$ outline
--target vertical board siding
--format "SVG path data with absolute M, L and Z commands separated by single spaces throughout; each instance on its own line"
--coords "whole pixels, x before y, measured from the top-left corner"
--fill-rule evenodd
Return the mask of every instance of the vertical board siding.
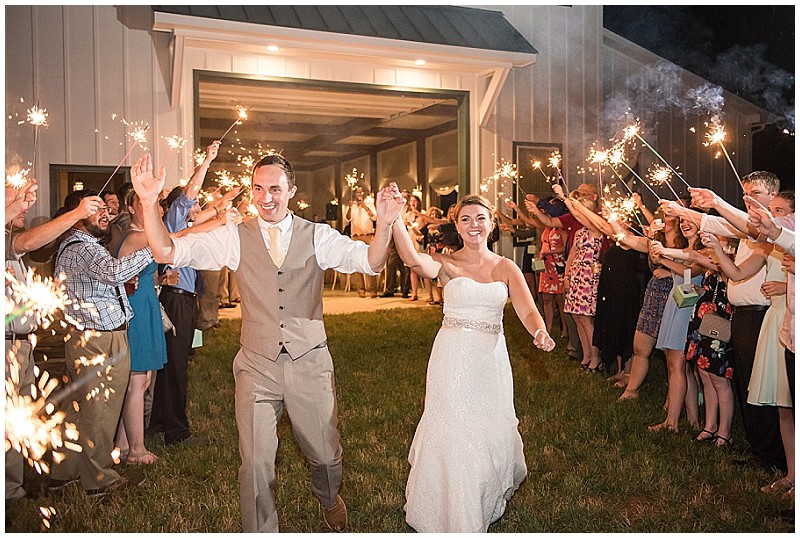
M 480 178 L 492 172 L 497 161 L 510 160 L 513 141 L 563 143 L 565 172 L 573 177 L 577 167 L 584 166 L 590 144 L 610 135 L 601 110 L 605 98 L 627 90 L 623 82 L 643 66 L 638 60 L 603 43 L 602 6 L 586 5 L 564 6 L 484 6 L 489 10 L 500 11 L 539 52 L 536 63 L 511 72 L 484 129 L 477 125 L 479 105 L 489 80 L 475 76 L 337 59 L 329 61 L 317 55 L 290 57 L 207 49 L 203 43 L 187 37 L 179 108 L 173 108 L 169 102 L 171 54 L 163 50 L 170 39 L 152 35 L 152 12 L 148 6 L 73 6 L 7 6 L 6 11 L 6 104 L 9 115 L 20 108 L 23 115 L 36 98 L 49 110 L 48 128 L 40 133 L 36 175 L 46 179 L 49 163 L 60 163 L 115 166 L 126 152 L 129 144 L 118 118 L 149 123 L 148 145 L 160 164 L 168 155 L 160 137 L 178 134 L 189 140 L 187 147 L 194 148 L 193 71 L 206 70 L 332 81 L 470 91 L 470 191 L 477 192 Z M 712 186 L 729 199 L 741 196 L 737 182 L 724 157 L 714 159 L 715 150 L 699 145 L 706 129 L 700 118 L 665 113 L 656 127 L 654 145 L 699 184 Z M 751 170 L 750 124 L 740 105 L 726 111 L 727 147 L 741 175 Z M 31 129 L 7 119 L 6 160 L 32 160 L 33 140 Z M 191 149 L 178 158 L 172 155 L 168 171 L 170 180 L 192 171 Z M 47 181 L 42 181 L 36 215 L 49 214 Z M 310 195 L 312 201 L 326 203 L 324 190 Z M 129 165 L 141 152 L 136 150 L 125 164 Z
M 95 112 L 95 103 L 98 97 L 98 79 L 94 61 L 95 50 L 94 35 L 96 29 L 93 19 L 93 8 L 89 6 L 72 6 L 65 11 L 65 35 L 68 45 L 65 49 L 66 55 L 65 65 L 67 86 L 66 102 L 68 139 L 68 151 L 67 158 L 70 162 L 85 163 L 96 163 L 95 129 L 97 124 Z

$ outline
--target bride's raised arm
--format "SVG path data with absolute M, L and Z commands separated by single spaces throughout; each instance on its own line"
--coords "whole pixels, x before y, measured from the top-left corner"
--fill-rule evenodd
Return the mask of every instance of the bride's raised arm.
M 513 261 L 506 259 L 502 262 L 504 265 L 503 270 L 507 277 L 510 298 L 515 311 L 520 320 L 528 331 L 534 338 L 534 344 L 539 348 L 545 351 L 550 351 L 555 347 L 555 343 L 546 330 L 546 325 L 534 302 L 521 270 Z
M 420 277 L 432 279 L 438 277 L 442 264 L 434 259 L 429 255 L 418 252 L 415 247 L 402 219 L 398 218 L 392 225 L 392 232 L 396 250 L 404 263 Z

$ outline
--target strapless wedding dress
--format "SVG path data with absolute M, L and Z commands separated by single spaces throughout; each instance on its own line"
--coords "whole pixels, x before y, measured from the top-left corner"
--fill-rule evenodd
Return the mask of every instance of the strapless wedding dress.
M 445 303 L 443 324 L 434 341 L 427 372 L 425 406 L 410 449 L 409 460 L 411 468 L 406 490 L 406 520 L 417 532 L 485 532 L 490 524 L 501 517 L 508 501 L 526 476 L 527 472 L 513 399 L 513 379 L 502 324 L 503 312 L 509 294 L 503 282 L 481 283 L 462 276 L 449 281 L 444 288 Z

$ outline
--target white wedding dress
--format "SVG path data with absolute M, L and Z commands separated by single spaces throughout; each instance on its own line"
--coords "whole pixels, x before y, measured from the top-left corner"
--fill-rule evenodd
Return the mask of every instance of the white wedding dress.
M 528 474 L 514 406 L 512 373 L 502 326 L 503 311 L 508 297 L 508 290 L 503 282 L 481 283 L 462 276 L 449 281 L 444 288 L 444 319 L 433 345 L 427 372 L 425 406 L 410 449 L 409 460 L 411 468 L 406 490 L 406 522 L 418 532 L 483 532 L 504 513 L 507 502 Z

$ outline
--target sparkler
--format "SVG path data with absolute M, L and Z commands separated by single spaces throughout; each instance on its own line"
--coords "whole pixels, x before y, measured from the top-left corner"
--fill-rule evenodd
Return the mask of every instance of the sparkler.
M 549 167 L 555 169 L 564 186 L 565 190 L 568 195 L 570 192 L 565 179 L 560 169 L 561 157 L 559 150 L 555 150 L 548 159 L 549 163 Z
M 738 182 L 744 192 L 744 187 L 741 179 L 723 143 L 727 133 L 725 131 L 723 126 L 717 122 L 712 122 L 709 132 L 706 135 L 706 141 L 703 145 L 708 146 L 714 144 L 718 144 L 722 150 L 730 166 L 733 171 Z
M 69 314 L 69 310 L 93 307 L 89 305 L 76 305 L 68 298 L 63 280 L 65 278 L 63 274 L 54 279 L 36 274 L 35 269 L 29 269 L 23 281 L 18 280 L 14 275 L 7 271 L 5 277 L 7 286 L 11 288 L 13 299 L 13 308 L 5 313 L 5 324 L 18 317 L 30 318 L 35 316 L 39 322 L 45 330 L 54 320 L 54 316 L 59 311 L 63 313 L 65 321 L 81 329 L 83 325 Z
M 31 169 L 22 169 L 12 174 L 6 174 L 6 186 L 19 190 L 26 185 L 28 181 L 27 176 Z
M 639 126 L 635 124 L 624 128 L 624 139 L 629 140 L 633 137 L 637 138 L 671 170 L 684 184 L 687 188 L 691 187 L 684 179 L 677 170 L 672 167 L 639 133 Z
M 33 155 L 31 165 L 31 169 L 35 171 L 35 164 L 37 152 L 38 140 L 38 128 L 41 126 L 47 127 L 47 114 L 46 109 L 39 109 L 38 104 L 27 110 L 27 119 L 26 121 L 34 126 L 34 136 Z
M 599 186 L 602 193 L 603 188 L 602 173 L 602 168 L 603 164 L 609 160 L 609 155 L 608 151 L 602 149 L 598 151 L 592 146 L 588 160 L 592 163 L 596 163 L 598 171 Z
M 612 150 L 608 161 L 613 165 L 622 164 L 638 180 L 640 184 L 644 185 L 653 195 L 657 199 L 661 198 L 626 162 L 624 157 L 624 153 L 619 147 Z M 612 170 L 616 171 L 612 165 Z
M 175 135 L 168 137 L 162 135 L 162 138 L 166 141 L 168 150 L 162 167 L 166 167 L 168 161 L 172 151 L 179 152 L 187 142 L 185 139 L 177 135 Z
M 672 187 L 670 183 L 671 173 L 670 169 L 664 167 L 657 164 L 650 169 L 648 176 L 654 184 L 662 185 L 666 184 L 675 197 L 678 202 L 682 204 L 679 196 Z
M 130 126 L 131 130 L 127 134 L 133 142 L 125 155 L 100 190 L 100 193 L 104 191 L 119 169 L 130 155 L 134 148 L 139 145 L 146 150 L 145 144 L 147 143 L 146 134 L 149 129 L 149 124 L 143 124 L 137 123 L 129 124 L 123 120 L 123 122 L 126 126 Z
M 551 180 L 551 179 L 547 174 L 546 175 L 542 169 L 542 162 L 538 160 L 533 160 L 531 163 L 532 168 L 537 169 L 540 171 L 540 172 L 548 182 L 548 184 Z
M 224 139 L 227 134 L 232 130 L 234 126 L 242 124 L 244 120 L 248 119 L 248 113 L 249 108 L 241 106 L 237 106 L 238 115 L 236 119 L 230 126 L 224 134 L 219 138 L 220 142 Z
M 345 176 L 345 181 L 350 189 L 350 201 L 352 204 L 354 191 L 360 179 L 364 178 L 363 172 L 359 177 L 357 168 L 353 168 L 352 172 Z

